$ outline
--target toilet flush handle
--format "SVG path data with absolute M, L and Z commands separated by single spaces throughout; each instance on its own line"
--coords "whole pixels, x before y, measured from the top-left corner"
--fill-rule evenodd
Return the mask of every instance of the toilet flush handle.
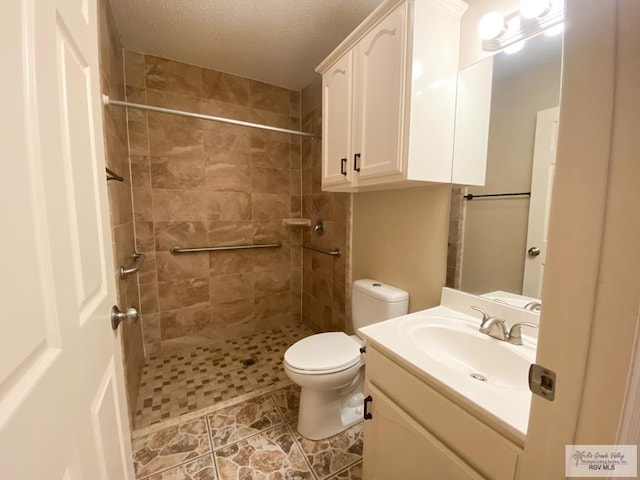
M 361 354 L 365 354 L 366 352 L 366 346 L 362 346 L 364 347 L 360 347 L 359 350 Z

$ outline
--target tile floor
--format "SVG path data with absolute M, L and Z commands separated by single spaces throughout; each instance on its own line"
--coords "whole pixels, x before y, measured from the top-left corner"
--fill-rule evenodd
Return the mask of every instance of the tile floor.
M 258 394 L 250 398 L 214 409 L 204 415 L 193 418 L 184 417 L 168 426 L 158 425 L 153 432 L 134 436 L 133 443 L 136 478 L 147 480 L 362 480 L 362 423 L 326 440 L 312 441 L 304 438 L 296 432 L 299 391 L 297 386 L 290 385 L 268 393 Z
M 275 385 L 283 386 L 289 383 L 282 366 L 282 361 L 285 350 L 296 341 L 313 333 L 303 324 L 289 324 L 279 328 L 275 328 L 180 351 L 153 356 L 145 360 L 136 410 L 135 429 L 141 429 L 189 413 L 216 406 L 223 402 Z M 254 364 L 246 365 L 246 360 L 255 360 Z

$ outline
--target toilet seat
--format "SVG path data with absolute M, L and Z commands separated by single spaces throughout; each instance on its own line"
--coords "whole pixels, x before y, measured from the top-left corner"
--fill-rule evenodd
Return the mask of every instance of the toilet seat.
M 360 362 L 361 353 L 359 349 L 361 345 L 354 339 L 342 332 L 328 332 L 312 335 L 300 340 L 286 350 L 284 357 L 285 364 L 294 371 L 309 374 L 326 374 L 345 370 Z

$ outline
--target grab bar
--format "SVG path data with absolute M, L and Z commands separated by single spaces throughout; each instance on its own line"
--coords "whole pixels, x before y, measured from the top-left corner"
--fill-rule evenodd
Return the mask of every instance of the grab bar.
M 225 246 L 201 247 L 197 247 L 185 248 L 177 246 L 170 247 L 170 253 L 174 255 L 188 253 L 208 252 L 213 251 L 233 250 L 240 249 L 274 248 L 278 248 L 282 246 L 282 242 L 275 242 L 277 243 L 263 244 L 237 245 Z
M 134 260 L 134 263 L 131 267 L 127 269 L 123 266 L 120 267 L 120 279 L 124 279 L 127 275 L 135 273 L 140 269 L 145 259 L 145 254 L 141 253 L 135 253 L 131 256 Z
M 316 251 L 322 253 L 334 256 L 341 256 L 341 252 L 340 249 L 329 250 L 324 248 L 318 247 L 312 245 L 308 242 L 304 242 L 301 247 L 304 248 Z

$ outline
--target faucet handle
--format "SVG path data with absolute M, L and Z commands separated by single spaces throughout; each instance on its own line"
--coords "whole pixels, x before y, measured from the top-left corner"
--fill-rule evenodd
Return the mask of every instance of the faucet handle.
M 471 306 L 471 309 L 475 310 L 481 313 L 483 316 L 481 323 L 483 324 L 490 318 L 491 318 L 487 313 L 487 312 L 480 308 L 476 306 Z
M 523 345 L 521 334 L 521 327 L 525 326 L 533 328 L 539 328 L 539 325 L 533 323 L 527 322 L 515 323 L 517 324 L 512 325 L 508 333 L 508 342 L 517 345 Z

